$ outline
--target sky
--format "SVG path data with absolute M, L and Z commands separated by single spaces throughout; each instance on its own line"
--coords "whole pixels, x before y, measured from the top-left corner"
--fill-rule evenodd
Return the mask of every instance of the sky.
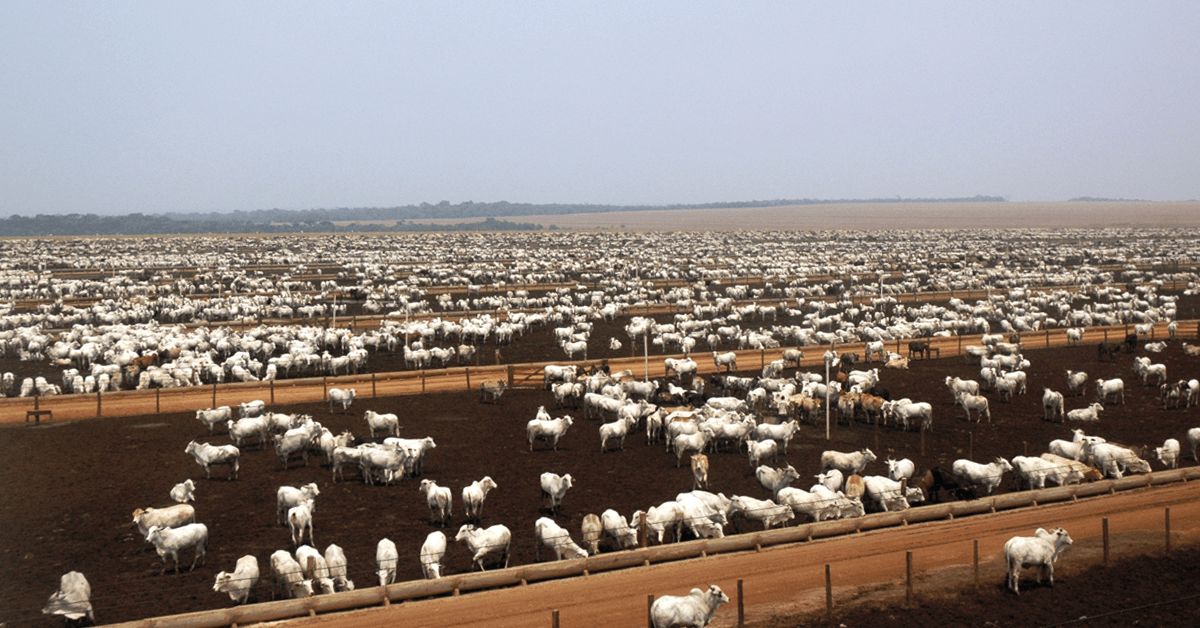
M 108 214 L 391 206 L 448 201 L 662 205 L 763 199 L 1004 196 L 1013 201 L 1052 201 L 1084 196 L 1164 201 L 1200 197 L 1200 2 L 619 2 L 252 2 L 1 2 L 0 6 L 0 216 L 79 213 Z

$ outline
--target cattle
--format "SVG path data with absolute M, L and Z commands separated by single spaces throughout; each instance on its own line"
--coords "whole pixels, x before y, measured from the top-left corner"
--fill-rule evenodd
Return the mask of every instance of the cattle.
M 481 571 L 485 570 L 483 563 L 484 558 L 491 556 L 497 556 L 502 560 L 504 569 L 508 567 L 511 538 L 511 533 L 505 525 L 497 524 L 485 529 L 477 529 L 473 524 L 463 524 L 454 540 L 465 543 L 472 556 L 472 569 L 477 566 Z
M 133 511 L 133 522 L 139 530 L 139 534 L 145 539 L 152 527 L 169 528 L 178 527 L 195 522 L 195 509 L 189 504 L 177 504 L 164 508 L 156 508 L 150 507 Z
M 216 575 L 213 592 L 226 592 L 235 603 L 245 604 L 252 593 L 260 575 L 257 558 L 252 555 L 247 555 L 238 559 L 234 572 L 221 571 Z
M 491 477 L 486 475 L 483 479 L 475 481 L 462 489 L 462 499 L 466 518 L 470 521 L 480 521 L 483 504 L 489 491 L 498 487 Z
M 1098 361 L 1103 361 L 1106 355 L 1110 361 L 1115 361 L 1117 355 L 1120 351 L 1122 344 L 1117 342 L 1102 342 L 1097 345 L 1098 357 Z M 1136 335 L 1135 337 L 1135 344 L 1136 342 Z
M 228 422 L 232 420 L 232 409 L 228 406 L 221 406 L 221 407 L 210 409 L 202 409 L 196 411 L 196 419 L 206 425 L 210 436 L 213 434 L 213 428 L 215 424 L 223 422 Z
M 535 440 L 546 440 L 551 441 L 553 450 L 557 450 L 557 442 L 573 424 L 573 420 L 569 415 L 556 419 L 547 420 L 535 418 L 527 423 L 527 433 L 530 451 L 533 451 L 533 444 Z
M 822 473 L 832 469 L 836 469 L 847 475 L 859 475 L 869 463 L 876 460 L 875 454 L 869 449 L 865 449 L 855 452 L 845 453 L 829 450 L 822 453 L 820 467 Z
M 1019 595 L 1019 574 L 1021 569 L 1033 567 L 1039 569 L 1037 578 L 1040 585 L 1043 573 L 1047 576 L 1051 586 L 1053 586 L 1053 566 L 1058 556 L 1072 544 L 1072 540 L 1067 532 L 1060 528 L 1049 531 L 1039 528 L 1033 537 L 1014 537 L 1007 541 L 1004 547 L 1006 566 L 1006 582 L 1009 589 Z
M 1068 382 L 1068 389 L 1075 395 L 1083 395 L 1086 391 L 1086 385 L 1089 380 L 1087 372 L 1075 372 L 1067 369 L 1066 373 Z
M 710 585 L 706 592 L 694 587 L 688 596 L 675 596 L 665 595 L 658 598 L 651 604 L 650 615 L 653 628 L 671 628 L 684 627 L 703 628 L 707 626 L 716 610 L 729 599 L 717 585 Z
M 343 413 L 346 412 L 356 397 L 356 389 L 348 389 L 344 390 L 337 388 L 331 388 L 328 392 L 328 401 L 331 414 L 335 404 L 340 405 Z
M 1087 408 L 1074 409 L 1066 413 L 1066 419 L 1073 421 L 1098 421 L 1100 412 L 1104 410 L 1103 404 L 1098 402 L 1090 404 Z
M 897 461 L 890 458 L 885 461 L 888 468 L 888 476 L 890 480 L 897 481 L 906 478 L 911 478 L 915 472 L 915 464 L 907 458 Z
M 1044 420 L 1053 420 L 1057 417 L 1061 421 L 1064 416 L 1064 398 L 1061 393 L 1054 391 L 1049 388 L 1044 388 L 1042 403 L 1044 411 Z
M 637 544 L 636 532 L 628 523 L 624 516 L 619 515 L 615 510 L 607 509 L 601 515 L 601 520 L 605 533 L 613 539 L 619 549 L 629 549 Z
M 541 517 L 535 521 L 535 561 L 540 561 L 540 549 L 544 546 L 550 547 L 555 553 L 557 560 L 561 560 L 566 556 L 577 558 L 586 558 L 588 553 L 584 550 L 571 539 L 568 532 L 551 519 L 546 517 Z
M 382 414 L 371 410 L 367 410 L 364 415 L 364 419 L 367 422 L 371 438 L 374 438 L 377 431 L 382 430 L 394 437 L 398 437 L 401 428 L 397 414 L 392 413 Z
M 319 489 L 316 483 L 310 483 L 298 488 L 289 486 L 282 486 L 277 489 L 277 524 L 284 525 L 284 517 L 290 509 L 307 501 L 313 500 L 315 510 L 315 499 L 320 493 Z
M 571 489 L 573 480 L 570 474 L 558 475 L 550 472 L 546 472 L 540 475 L 540 483 L 544 502 L 547 497 L 550 504 L 549 508 L 550 512 L 557 512 L 563 498 L 567 490 Z
M 987 398 L 979 395 L 964 394 L 960 393 L 957 397 L 958 404 L 963 408 L 966 414 L 968 423 L 970 421 L 972 410 L 976 412 L 976 422 L 981 422 L 983 417 L 986 416 L 990 424 L 991 421 L 989 403 Z
M 589 512 L 583 519 L 581 523 L 581 528 L 582 538 L 588 549 L 588 555 L 595 555 L 599 553 L 599 543 L 603 530 L 603 525 L 599 516 Z
M 449 487 L 438 486 L 433 480 L 423 479 L 420 484 L 419 491 L 425 496 L 430 512 L 431 521 L 443 525 L 447 525 L 452 515 L 452 493 Z
M 377 569 L 377 573 L 379 580 L 379 586 L 385 586 L 394 583 L 395 579 L 398 562 L 398 552 L 395 543 L 389 539 L 383 538 L 377 544 L 376 559 Z
M 190 478 L 176 485 L 171 489 L 169 495 L 172 500 L 178 503 L 186 503 L 190 501 L 194 501 L 194 493 L 195 487 L 194 483 Z
M 429 534 L 421 547 L 419 559 L 422 569 L 422 573 L 425 579 L 437 579 L 441 577 L 442 562 L 447 548 L 447 537 L 442 531 L 434 531 Z
M 957 459 L 952 466 L 952 471 L 960 482 L 968 486 L 984 486 L 990 496 L 992 489 L 1000 484 L 1003 473 L 1013 469 L 1011 463 L 1003 458 L 997 458 L 996 460 L 985 465 L 964 459 Z
M 505 391 L 507 386 L 506 382 L 502 380 L 491 381 L 480 383 L 480 391 L 481 395 L 480 400 L 481 403 L 498 403 L 498 401 Z
M 1102 403 L 1107 403 L 1110 396 L 1121 404 L 1124 404 L 1124 386 L 1123 382 L 1120 378 L 1108 379 L 1110 380 L 1096 379 L 1095 381 L 1096 399 Z
M 611 439 L 617 439 L 620 449 L 624 449 L 624 440 L 630 429 L 636 425 L 637 421 L 636 417 L 619 417 L 615 422 L 607 423 L 600 426 L 599 431 L 601 442 L 601 453 L 607 452 L 606 444 Z
M 208 530 L 206 525 L 201 523 L 193 523 L 175 528 L 163 528 L 156 526 L 150 528 L 146 537 L 155 547 L 158 554 L 162 559 L 163 565 L 159 575 L 164 574 L 168 555 L 174 558 L 175 564 L 175 573 L 179 574 L 179 551 L 189 548 L 195 548 L 195 554 L 191 569 L 195 568 L 197 562 L 203 563 L 205 556 L 205 549 L 208 539 Z
M 761 485 L 769 491 L 772 495 L 776 495 L 781 489 L 789 485 L 800 477 L 798 473 L 790 464 L 787 467 L 780 469 L 764 466 L 760 466 L 755 470 L 755 474 Z
M 1155 453 L 1159 461 L 1167 467 L 1172 469 L 1177 468 L 1177 463 L 1180 452 L 1180 444 L 1178 440 L 1171 438 L 1165 440 L 1163 446 L 1155 448 Z
M 708 484 L 708 479 L 709 461 L 707 456 L 703 454 L 693 454 L 691 457 L 691 466 L 693 477 L 693 489 L 702 488 L 707 488 Z
M 333 580 L 335 591 L 347 591 L 355 589 L 354 584 L 348 577 L 346 556 L 343 549 L 339 546 L 335 544 L 330 544 L 326 549 L 324 553 L 324 558 L 328 572 L 328 576 Z
M 213 446 L 207 443 L 198 443 L 192 440 L 185 449 L 185 453 L 192 454 L 196 462 L 206 470 L 206 477 L 211 480 L 211 466 L 224 465 L 230 467 L 229 480 L 237 479 L 239 467 L 240 450 L 234 445 Z
M 734 496 L 731 501 L 731 509 L 730 514 L 739 513 L 748 519 L 763 522 L 764 530 L 769 529 L 776 524 L 780 524 L 786 526 L 786 522 L 794 518 L 795 514 L 792 508 L 788 505 L 781 505 L 769 500 L 762 500 L 746 496 Z
M 895 481 L 883 476 L 867 476 L 863 478 L 864 496 L 864 502 L 870 502 L 876 504 L 884 511 L 904 510 L 910 507 L 913 502 L 923 501 L 924 495 L 921 489 L 907 486 L 907 479 Z
M 42 609 L 42 614 L 59 615 L 70 624 L 81 620 L 86 616 L 94 625 L 95 621 L 94 611 L 90 601 L 91 588 L 85 576 L 77 571 L 71 571 L 61 576 L 59 589 L 51 595 Z

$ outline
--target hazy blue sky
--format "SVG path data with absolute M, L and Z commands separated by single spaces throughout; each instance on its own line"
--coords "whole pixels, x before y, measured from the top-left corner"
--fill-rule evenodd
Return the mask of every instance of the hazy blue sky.
M 1164 200 L 1200 198 L 1200 2 L 601 2 L 31 2 L 4 0 L 0 4 L 0 214 L 111 213 L 399 205 L 443 200 L 656 204 L 787 198 L 933 197 L 1004 194 L 1014 200 L 1060 200 L 1083 195 Z

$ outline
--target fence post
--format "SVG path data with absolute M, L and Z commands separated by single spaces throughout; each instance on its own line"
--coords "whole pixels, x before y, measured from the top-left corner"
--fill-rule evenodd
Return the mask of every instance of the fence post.
M 912 569 L 913 551 L 906 551 L 906 605 L 912 605 L 913 590 L 912 581 Z
M 509 364 L 507 367 L 507 380 L 508 378 L 507 387 L 512 389 L 514 386 L 515 368 L 513 364 Z
M 560 624 L 559 609 L 553 609 L 551 619 L 552 628 L 559 628 Z
M 376 373 L 373 372 L 371 375 L 372 391 L 372 397 L 377 397 L 376 380 Z
M 1102 521 L 1103 552 L 1103 563 L 1106 568 L 1108 566 L 1109 558 L 1109 522 L 1106 516 Z
M 743 628 L 745 624 L 744 597 L 743 579 L 738 579 L 737 584 L 737 594 L 738 602 L 737 600 L 738 616 L 738 627 Z
M 830 564 L 825 564 L 825 578 L 826 602 L 827 620 L 832 621 L 833 598 L 832 593 L 831 575 Z
M 1170 507 L 1165 507 L 1165 547 L 1168 554 L 1171 552 L 1171 537 L 1170 514 Z
M 273 406 L 275 403 L 275 379 L 271 379 L 269 384 L 270 390 L 270 404 Z
M 426 373 L 423 369 L 421 372 L 421 392 L 424 393 L 426 392 Z
M 655 628 L 653 623 L 652 608 L 654 600 L 654 594 L 648 594 L 647 599 L 647 624 L 648 628 Z
M 156 414 L 161 413 L 161 391 L 160 387 L 155 389 L 156 403 Z
M 973 560 L 974 568 L 975 588 L 978 589 L 980 580 L 979 565 L 979 542 L 977 538 L 973 543 L 974 549 L 974 558 Z
M 1046 347 L 1049 348 L 1050 346 L 1050 332 L 1048 328 L 1045 331 Z
M 102 395 L 101 391 L 98 390 L 96 394 L 97 396 L 97 409 L 96 414 L 97 418 L 102 417 L 102 403 L 101 399 Z
M 469 391 L 471 389 L 470 376 L 470 372 L 469 367 L 465 367 L 464 370 L 466 381 L 466 386 Z
M 217 406 L 216 402 L 217 396 L 217 384 L 218 383 L 214 382 L 212 392 L 212 406 L 210 407 L 216 408 Z

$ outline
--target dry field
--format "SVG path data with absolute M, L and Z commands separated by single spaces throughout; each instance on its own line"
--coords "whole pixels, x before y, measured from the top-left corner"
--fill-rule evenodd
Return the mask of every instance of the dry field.
M 510 216 L 502 219 L 512 222 L 526 222 L 569 229 L 687 230 L 772 229 L 926 229 L 1025 228 L 1200 227 L 1200 202 L 1182 201 L 1178 202 L 1084 202 L 936 203 L 878 203 L 811 205 L 756 208 L 670 210 L 557 215 Z M 451 224 L 465 221 L 461 219 L 431 219 L 413 221 L 418 223 Z

